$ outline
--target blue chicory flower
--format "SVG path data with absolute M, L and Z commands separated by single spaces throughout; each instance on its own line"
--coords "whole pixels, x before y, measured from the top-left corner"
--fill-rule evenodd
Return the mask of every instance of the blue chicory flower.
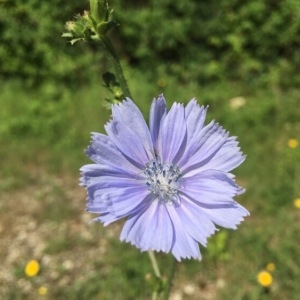
M 214 224 L 227 228 L 234 229 L 249 213 L 245 208 L 233 200 L 233 197 L 244 192 L 236 183 L 230 171 L 240 165 L 246 159 L 241 152 L 235 137 L 231 137 L 223 128 L 213 121 L 204 126 L 207 108 L 197 104 L 193 98 L 185 107 L 181 104 L 175 102 L 167 113 L 165 98 L 161 95 L 152 102 L 148 127 L 139 109 L 129 98 L 117 105 L 112 105 L 112 119 L 104 126 L 107 134 L 93 133 L 91 144 L 86 151 L 89 158 L 96 163 L 83 166 L 81 170 L 82 175 L 81 182 L 87 189 L 87 211 L 100 215 L 94 220 L 102 222 L 105 226 L 122 218 L 127 218 L 119 238 L 123 241 L 129 242 L 143 251 L 152 250 L 172 253 L 179 261 L 183 258 L 201 258 L 198 242 L 205 246 L 208 238 L 217 230 Z

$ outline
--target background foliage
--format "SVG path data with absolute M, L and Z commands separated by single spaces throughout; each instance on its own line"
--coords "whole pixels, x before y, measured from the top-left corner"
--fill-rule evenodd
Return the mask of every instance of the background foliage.
M 196 80 L 200 82 L 226 78 L 237 80 L 241 78 L 250 83 L 270 83 L 288 86 L 300 83 L 299 77 L 294 75 L 300 67 L 300 55 L 297 49 L 300 45 L 300 7 L 297 0 L 256 0 L 243 2 L 238 0 L 188 1 L 157 0 L 147 1 L 127 1 L 115 0 L 110 2 L 115 11 L 116 19 L 121 25 L 115 34 L 121 55 L 131 66 L 147 69 L 148 73 L 170 72 L 182 80 Z M 14 77 L 22 77 L 36 83 L 50 78 L 59 82 L 63 79 L 69 81 L 87 77 L 91 72 L 91 66 L 95 66 L 95 49 L 78 46 L 70 48 L 60 36 L 63 31 L 63 24 L 88 7 L 87 1 L 77 0 L 67 2 L 59 0 L 43 3 L 37 0 L 19 1 L 1 0 L 0 25 L 2 33 L 2 42 L 0 48 L 1 78 Z M 78 55 L 84 51 L 86 55 Z
M 215 119 L 239 139 L 242 150 L 247 154 L 247 160 L 236 172 L 240 184 L 248 191 L 237 200 L 250 210 L 251 214 L 236 232 L 222 230 L 209 241 L 207 250 L 202 248 L 203 262 L 187 261 L 179 264 L 172 295 L 187 299 L 255 300 L 260 299 L 298 299 L 300 268 L 299 230 L 300 214 L 293 201 L 300 196 L 299 182 L 300 178 L 300 123 L 299 56 L 300 6 L 297 0 L 253 0 L 173 1 L 169 0 L 127 1 L 115 0 L 110 2 L 120 26 L 111 35 L 120 55 L 134 100 L 147 117 L 152 98 L 164 93 L 170 106 L 173 101 L 185 102 L 196 96 L 200 104 L 209 105 L 208 119 Z M 93 45 L 78 44 L 71 46 L 61 37 L 65 22 L 88 7 L 88 1 L 78 0 L 68 1 L 0 0 L 0 157 L 0 236 L 1 240 L 0 299 L 149 299 L 153 280 L 148 258 L 133 247 L 118 241 L 121 223 L 104 228 L 100 225 L 88 226 L 91 215 L 84 213 L 84 190 L 78 187 L 79 167 L 88 162 L 83 153 L 89 141 L 89 131 L 102 131 L 111 113 L 103 107 L 106 93 L 100 79 L 103 72 L 110 69 L 110 62 L 102 56 L 104 50 Z M 274 281 L 270 289 L 261 288 L 256 279 L 258 272 L 271 262 L 277 266 L 272 274 Z M 35 278 L 29 278 L 23 273 L 26 262 L 33 258 L 41 263 L 41 272 Z M 163 270 L 168 270 L 171 260 L 165 255 L 157 255 Z M 48 288 L 48 294 L 42 297 L 37 291 L 42 286 Z M 298 140 L 298 146 L 290 147 L 290 140 Z
M 40 85 L 50 80 L 59 83 L 62 81 L 72 83 L 86 77 L 88 73 L 85 69 L 93 67 L 92 59 L 95 59 L 88 48 L 88 55 L 82 55 L 82 49 L 87 49 L 81 45 L 77 47 L 70 47 L 65 40 L 61 38 L 66 20 L 73 18 L 76 12 L 81 12 L 87 8 L 87 3 L 81 0 L 67 1 L 58 0 L 43 2 L 36 0 L 23 1 L 21 0 L 10 1 L 6 0 L 0 0 L 0 24 L 1 34 L 0 57 L 0 77 L 3 80 L 14 78 L 18 78 L 24 81 L 30 86 Z
M 201 81 L 227 77 L 234 79 L 243 79 L 252 82 L 259 80 L 290 85 L 292 80 L 298 82 L 298 78 L 290 78 L 299 67 L 300 59 L 298 48 L 300 39 L 300 7 L 297 0 L 284 0 L 279 1 L 267 0 L 240 1 L 236 0 L 206 1 L 180 1 L 164 0 L 162 1 L 140 1 L 141 5 L 136 5 L 136 1 L 117 1 L 122 9 L 118 10 L 120 22 L 127 25 L 120 29 L 122 40 L 133 42 L 123 44 L 125 51 L 131 62 L 143 65 L 145 63 L 147 68 L 159 67 L 163 61 L 167 69 L 188 80 L 190 75 Z

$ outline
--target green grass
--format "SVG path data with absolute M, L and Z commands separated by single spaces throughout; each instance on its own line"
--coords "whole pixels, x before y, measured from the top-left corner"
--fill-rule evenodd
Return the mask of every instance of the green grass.
M 109 120 L 110 112 L 102 106 L 105 94 L 102 86 L 97 83 L 84 88 L 70 89 L 60 86 L 55 89 L 50 84 L 37 91 L 27 90 L 17 83 L 4 83 L 1 90 L 0 131 L 0 178 L 1 199 L 0 216 L 3 239 L 23 246 L 16 258 L 4 259 L 3 268 L 10 273 L 4 288 L 0 277 L 0 299 L 38 299 L 37 289 L 41 286 L 46 286 L 49 292 L 43 299 L 150 299 L 152 286 L 155 282 L 147 255 L 131 246 L 118 241 L 121 224 L 111 225 L 106 228 L 99 224 L 87 225 L 93 216 L 85 213 L 85 191 L 78 186 L 79 168 L 88 161 L 83 152 L 89 142 L 91 131 L 103 131 L 104 124 Z M 184 102 L 196 97 L 201 104 L 209 105 L 208 120 L 215 119 L 233 135 L 238 136 L 242 150 L 247 154 L 247 160 L 235 173 L 240 184 L 246 187 L 247 192 L 236 199 L 251 211 L 251 216 L 242 223 L 237 231 L 222 230 L 209 241 L 208 249 L 202 248 L 203 262 L 187 261 L 178 264 L 173 291 L 182 294 L 184 299 L 206 299 L 210 294 L 215 299 L 230 300 L 283 299 L 296 300 L 300 293 L 298 281 L 300 277 L 299 232 L 300 211 L 293 206 L 294 199 L 300 196 L 300 147 L 291 150 L 286 143 L 292 138 L 300 139 L 300 91 L 296 89 L 284 90 L 249 87 L 241 83 L 219 83 L 207 86 L 199 86 L 194 83 L 184 84 L 166 76 L 153 79 L 138 71 L 126 69 L 127 75 L 134 99 L 145 115 L 147 115 L 152 98 L 164 92 L 170 106 L 174 100 Z M 277 266 L 273 274 L 274 281 L 270 289 L 266 291 L 257 283 L 256 276 L 271 261 Z M 27 278 L 22 271 L 23 266 L 32 258 L 38 259 L 43 267 L 35 279 Z M 163 273 L 167 273 L 170 263 L 170 257 L 159 253 L 158 258 Z M 244 97 L 245 105 L 233 109 L 231 98 Z M 0 254 L 7 258 L 12 249 L 7 241 Z M 190 295 L 185 288 L 188 284 L 194 286 L 194 292 Z M 72 261 L 72 268 L 66 268 L 66 261 Z

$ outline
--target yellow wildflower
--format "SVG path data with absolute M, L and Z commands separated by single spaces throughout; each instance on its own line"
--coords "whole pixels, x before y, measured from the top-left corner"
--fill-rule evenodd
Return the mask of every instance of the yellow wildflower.
M 274 263 L 268 263 L 266 266 L 266 270 L 270 272 L 273 272 L 274 271 L 276 267 Z
M 40 296 L 45 296 L 48 292 L 48 290 L 45 286 L 41 286 L 40 288 L 39 286 L 38 293 Z
M 37 262 L 39 261 L 34 260 L 30 260 L 26 265 L 25 270 L 25 274 L 30 277 L 33 277 L 37 275 L 39 271 L 40 267 L 39 263 Z
M 234 98 L 233 98 L 229 100 L 230 102 L 230 107 L 235 110 L 236 110 L 242 107 L 246 104 L 246 99 L 243 97 L 236 97 Z
M 159 78 L 157 82 L 157 85 L 162 88 L 167 86 L 167 81 L 163 78 Z
M 296 198 L 294 201 L 294 206 L 298 209 L 300 209 L 300 198 Z
M 288 142 L 288 146 L 293 149 L 297 148 L 299 143 L 298 144 L 298 140 L 296 139 L 289 139 Z
M 264 287 L 268 287 L 272 284 L 273 278 L 271 274 L 267 271 L 262 271 L 258 273 L 257 278 L 258 281 L 260 285 L 262 285 Z

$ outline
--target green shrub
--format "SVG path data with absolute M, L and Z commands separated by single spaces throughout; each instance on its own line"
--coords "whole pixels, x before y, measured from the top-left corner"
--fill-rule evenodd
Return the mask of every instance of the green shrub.
M 108 2 L 115 12 L 115 18 L 121 25 L 113 34 L 119 53 L 130 65 L 146 70 L 153 75 L 159 73 L 172 74 L 185 81 L 196 80 L 204 83 L 218 79 L 242 80 L 248 83 L 270 83 L 274 85 L 294 86 L 300 83 L 300 78 L 297 74 L 300 66 L 300 55 L 298 50 L 300 41 L 300 7 L 297 0 L 255 0 L 251 1 L 225 0 L 201 1 L 197 0 L 183 1 L 164 0 L 132 1 L 113 0 Z M 2 33 L 2 42 L 0 46 L 0 78 L 18 77 L 37 84 L 51 78 L 57 81 L 70 81 L 78 83 L 84 81 L 93 70 L 99 71 L 101 57 L 99 49 L 79 43 L 72 47 L 61 36 L 66 22 L 89 7 L 88 1 L 77 0 L 68 2 L 57 0 L 42 2 L 35 0 L 24 1 L 18 0 L 14 1 L 2 0 L 0 12 L 0 26 Z
M 71 47 L 61 36 L 64 30 L 64 25 L 66 21 L 72 19 L 76 13 L 82 12 L 89 4 L 85 1 L 77 0 L 69 2 L 59 0 L 42 2 L 37 0 L 30 0 L 25 2 L 21 0 L 9 1 L 0 1 L 0 28 L 2 32 L 0 48 L 0 79 L 18 78 L 32 85 L 40 84 L 50 79 L 58 82 L 62 80 L 68 81 L 75 80 L 80 81 L 86 78 L 88 73 L 86 70 L 90 70 L 92 66 L 92 53 L 91 49 L 85 50 L 84 44 L 76 47 Z
M 117 19 L 121 22 L 120 33 L 123 50 L 132 63 L 150 69 L 158 68 L 163 63 L 168 72 L 172 72 L 187 80 L 197 77 L 200 81 L 204 81 L 221 78 L 241 79 L 254 82 L 258 79 L 263 82 L 270 82 L 276 84 L 297 84 L 300 80 L 296 75 L 300 65 L 300 58 L 299 51 L 294 50 L 299 46 L 300 34 L 300 7 L 297 0 L 276 1 L 268 0 L 255 0 L 246 2 L 235 0 L 202 1 L 192 0 L 188 2 L 168 0 L 140 2 L 143 5 L 137 5 L 135 1 L 127 1 L 115 0 Z

